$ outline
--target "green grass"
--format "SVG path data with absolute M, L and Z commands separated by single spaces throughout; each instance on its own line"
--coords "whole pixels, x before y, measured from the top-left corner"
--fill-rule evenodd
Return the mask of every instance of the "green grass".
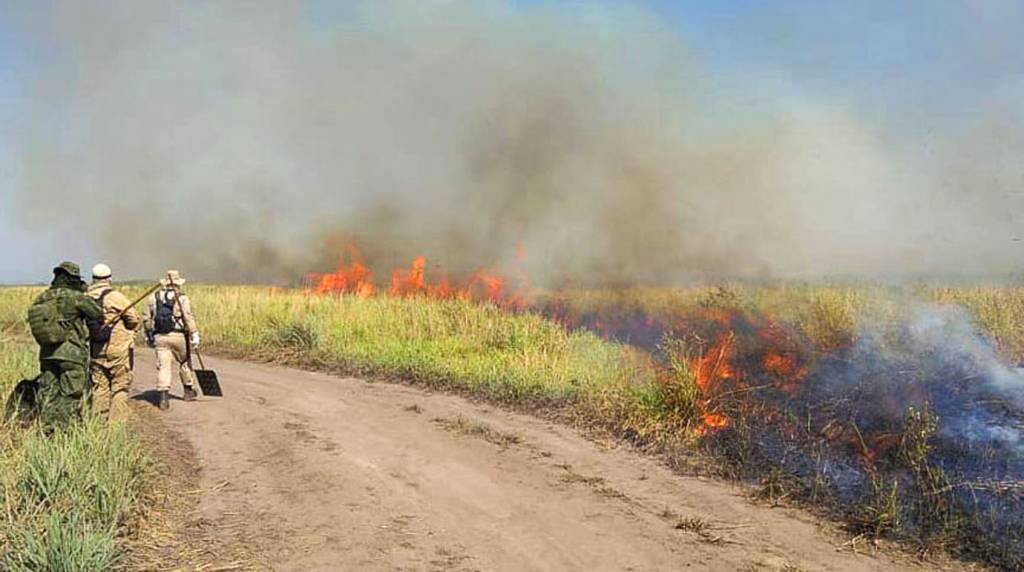
M 660 391 L 647 356 L 629 347 L 608 343 L 589 333 L 568 333 L 557 325 L 534 315 L 512 315 L 494 307 L 453 300 L 335 297 L 310 296 L 302 292 L 250 287 L 221 288 L 201 287 L 190 289 L 205 345 L 222 354 L 423 383 L 430 386 L 475 394 L 505 403 L 558 408 L 579 413 L 605 411 L 594 418 L 641 432 L 652 394 Z
M 118 540 L 127 518 L 137 507 L 146 483 L 152 472 L 151 462 L 136 433 L 124 424 L 109 425 L 104 421 L 91 417 L 66 429 L 46 435 L 37 426 L 25 430 L 0 424 L 0 569 L 15 571 L 108 571 L 121 557 Z M 5 398 L 18 379 L 34 376 L 37 366 L 35 345 L 18 338 L 0 334 L 0 392 Z M 0 316 L 12 312 L 10 305 L 4 304 Z M 0 296 L 11 296 L 9 292 L 0 290 Z
M 775 484 L 775 497 L 803 500 L 830 508 L 835 516 L 875 535 L 903 539 L 919 547 L 976 550 L 981 559 L 1011 561 L 987 544 L 969 539 L 974 530 L 948 499 L 948 482 L 928 457 L 927 430 L 915 442 L 910 421 L 895 471 L 910 475 L 899 485 L 878 481 L 874 495 L 845 507 L 829 495 L 826 483 L 809 487 L 788 474 L 764 475 L 754 444 L 761 432 L 757 422 L 763 412 L 754 401 L 729 412 L 734 422 L 726 438 L 704 447 L 697 431 L 703 414 L 717 411 L 718 404 L 699 391 L 690 365 L 697 351 L 688 338 L 662 339 L 657 359 L 635 348 L 607 341 L 588 332 L 572 332 L 534 314 L 510 314 L 490 306 L 442 300 L 314 296 L 300 291 L 259 288 L 192 287 L 191 292 L 206 343 L 219 353 L 350 373 L 415 381 L 433 387 L 451 389 L 500 402 L 564 412 L 583 425 L 608 429 L 635 442 L 668 453 L 686 455 L 701 447 L 725 462 L 724 471 Z M 690 324 L 709 309 L 726 309 L 767 317 L 799 335 L 816 352 L 827 352 L 853 344 L 866 329 L 889 338 L 896 350 L 902 325 L 916 304 L 953 302 L 966 308 L 979 330 L 993 338 L 1006 360 L 1024 359 L 1024 290 L 1013 288 L 970 289 L 900 288 L 798 284 L 756 287 L 745 285 L 711 288 L 574 291 L 541 294 L 541 301 L 568 323 L 585 323 L 584 316 L 625 324 L 639 316 L 655 316 L 669 324 Z
M 295 290 L 255 287 L 189 286 L 206 349 L 218 354 L 417 383 L 485 398 L 496 402 L 557 413 L 586 426 L 600 427 L 661 451 L 693 451 L 701 441 L 695 431 L 708 407 L 689 367 L 695 350 L 685 339 L 662 340 L 658 359 L 641 350 L 609 341 L 589 332 L 570 332 L 553 322 L 532 314 L 511 314 L 494 307 L 456 300 L 402 299 L 386 297 L 316 296 Z M 766 286 L 735 284 L 718 287 L 583 290 L 537 293 L 537 299 L 569 322 L 587 315 L 628 322 L 636 316 L 657 316 L 667 322 L 684 324 L 708 308 L 737 308 L 764 316 L 798 334 L 814 351 L 826 352 L 854 344 L 864 330 L 897 332 L 902 317 L 917 303 L 957 304 L 967 309 L 979 330 L 992 338 L 1007 361 L 1024 361 L 1024 288 L 1002 287 L 972 288 L 851 286 L 822 284 L 781 284 Z M 880 534 L 893 532 L 902 517 L 893 499 L 926 497 L 879 480 L 873 505 L 863 507 L 860 517 Z M 0 332 L 24 337 L 24 309 L 38 289 L 0 289 Z M 943 485 L 916 449 L 907 448 L 906 462 L 923 491 Z M 50 538 L 48 546 L 63 546 L 49 515 L 30 517 L 35 538 Z M 31 359 L 6 350 L 0 351 L 1 371 L 34 365 Z M 9 467 L 24 466 L 26 457 L 6 456 Z M 91 541 L 81 544 L 78 558 L 89 559 Z M 944 507 L 927 505 L 919 511 L 940 515 Z M 779 493 L 786 497 L 785 475 L 778 476 Z M 11 536 L 23 547 L 36 546 L 27 539 Z M 29 451 L 28 445 L 19 441 L 17 451 Z M 133 286 L 128 295 L 142 290 Z
M 26 319 L 26 313 L 31 301 L 43 290 L 40 288 L 18 287 L 0 288 L 0 337 L 23 336 L 29 335 Z

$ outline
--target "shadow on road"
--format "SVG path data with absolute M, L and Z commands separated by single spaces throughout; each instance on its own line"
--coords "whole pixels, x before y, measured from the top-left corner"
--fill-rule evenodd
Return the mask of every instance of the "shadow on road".
M 155 407 L 159 406 L 160 391 L 153 389 L 143 391 L 132 396 L 131 399 L 138 401 L 143 401 Z M 183 398 L 172 393 L 170 396 L 171 400 L 183 401 Z

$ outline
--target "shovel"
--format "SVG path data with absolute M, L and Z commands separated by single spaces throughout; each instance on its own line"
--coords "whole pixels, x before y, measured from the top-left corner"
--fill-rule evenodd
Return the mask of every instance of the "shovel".
M 202 357 L 197 348 L 195 352 L 200 365 L 200 369 L 194 369 L 193 372 L 204 396 L 209 396 L 222 397 L 223 395 L 216 372 L 205 368 Z
M 191 340 L 191 333 L 186 326 L 184 334 L 185 338 L 186 352 L 186 359 L 204 396 L 222 397 L 223 395 L 216 372 L 205 368 L 202 357 L 197 348 L 193 350 Z M 185 316 L 184 309 L 181 304 L 180 295 L 176 295 L 175 299 L 182 316 L 182 321 L 185 321 Z M 192 366 L 192 357 L 193 351 L 199 360 L 200 369 L 194 369 Z M 169 283 L 173 285 L 173 281 L 169 275 Z

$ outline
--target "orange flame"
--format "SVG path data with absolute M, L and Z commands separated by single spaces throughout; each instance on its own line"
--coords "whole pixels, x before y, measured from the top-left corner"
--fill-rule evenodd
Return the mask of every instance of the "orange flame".
M 761 365 L 764 371 L 777 377 L 776 385 L 779 389 L 789 394 L 793 394 L 799 390 L 808 373 L 806 368 L 800 365 L 796 354 L 792 352 L 784 352 L 770 348 L 763 357 Z
M 767 382 L 786 394 L 792 395 L 798 392 L 809 374 L 807 367 L 802 363 L 798 349 L 782 327 L 763 317 L 745 315 L 718 308 L 708 308 L 701 313 L 701 323 L 708 325 L 718 332 L 703 353 L 690 362 L 697 387 L 706 398 L 701 407 L 702 423 L 697 432 L 700 437 L 730 425 L 729 417 L 712 409 L 712 403 L 722 397 L 723 389 L 746 388 L 751 381 L 760 385 Z M 719 409 L 722 404 L 718 403 L 714 409 Z
M 526 308 L 525 296 L 530 283 L 528 278 L 520 263 L 517 273 L 518 285 L 513 291 L 508 288 L 509 281 L 504 277 L 485 269 L 476 270 L 461 286 L 454 286 L 441 268 L 428 271 L 426 256 L 417 256 L 408 268 L 399 268 L 392 272 L 388 295 L 395 297 L 423 296 L 441 299 L 459 299 L 471 301 L 490 302 L 509 310 L 522 310 Z M 326 274 L 312 274 L 308 276 L 314 294 L 325 294 L 335 292 L 351 292 L 362 297 L 372 296 L 375 291 L 371 271 L 362 264 L 354 247 L 350 247 L 352 264 L 348 267 L 342 262 L 334 273 Z M 520 244 L 515 253 L 517 262 L 521 263 L 525 256 L 525 251 Z
M 715 413 L 705 413 L 701 416 L 703 424 L 695 430 L 696 435 L 703 437 L 713 432 L 713 431 L 725 428 L 730 425 L 730 421 L 728 417 L 724 415 Z
M 312 284 L 313 292 L 320 295 L 331 293 L 352 293 L 361 298 L 366 298 L 372 296 L 374 292 L 373 276 L 371 271 L 362 264 L 359 254 L 354 246 L 349 246 L 350 256 L 352 261 L 350 265 L 346 266 L 343 260 L 339 262 L 338 266 L 333 273 L 322 274 L 312 273 L 307 276 L 307 281 Z
M 426 293 L 425 280 L 426 257 L 420 256 L 413 260 L 410 270 L 397 269 L 392 273 L 391 286 L 388 293 L 393 296 L 408 296 Z
M 697 428 L 695 432 L 697 436 L 703 437 L 715 431 L 729 426 L 730 422 L 728 417 L 720 413 L 714 413 L 707 411 L 713 394 L 717 392 L 722 382 L 736 378 L 738 374 L 730 362 L 733 356 L 735 348 L 735 335 L 731 330 L 718 337 L 708 350 L 691 362 L 691 369 L 695 376 L 698 387 L 703 394 L 709 397 L 701 403 L 701 415 L 702 425 Z
M 696 377 L 697 384 L 701 391 L 706 394 L 716 389 L 718 382 L 735 377 L 735 372 L 730 362 L 734 348 L 735 336 L 731 331 L 718 338 L 714 344 L 701 356 L 692 361 L 691 367 Z

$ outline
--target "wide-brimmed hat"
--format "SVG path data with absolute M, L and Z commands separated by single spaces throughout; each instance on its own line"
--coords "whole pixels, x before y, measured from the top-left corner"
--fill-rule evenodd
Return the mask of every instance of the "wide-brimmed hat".
M 81 279 L 81 273 L 80 268 L 77 264 L 68 261 L 64 261 L 54 268 L 53 271 L 56 274 L 60 272 L 66 273 L 74 278 Z
M 178 270 L 168 270 L 165 277 L 161 279 L 161 283 L 165 286 L 170 285 L 179 286 L 183 285 L 186 281 L 180 274 Z

